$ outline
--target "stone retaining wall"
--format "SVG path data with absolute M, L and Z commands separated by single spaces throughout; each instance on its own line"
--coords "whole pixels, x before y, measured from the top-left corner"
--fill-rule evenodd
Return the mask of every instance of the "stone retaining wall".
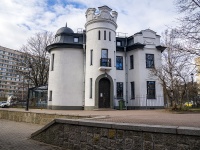
M 98 150 L 135 150 L 200 150 L 200 128 L 181 127 L 173 126 L 156 126 L 140 124 L 110 123 L 112 122 L 100 122 L 89 120 L 76 120 L 56 119 L 44 127 L 40 130 L 36 132 L 31 135 L 32 139 L 62 147 L 72 150 L 93 150 L 91 149 Z
M 32 112 L 16 111 L 4 110 L 0 110 L 0 119 L 5 119 L 18 122 L 23 122 L 37 124 L 45 125 L 47 124 L 56 118 L 61 118 L 74 119 L 87 118 L 85 117 L 81 116 L 65 115 L 52 114 L 38 113 Z M 88 118 L 89 117 L 91 116 L 86 117 Z

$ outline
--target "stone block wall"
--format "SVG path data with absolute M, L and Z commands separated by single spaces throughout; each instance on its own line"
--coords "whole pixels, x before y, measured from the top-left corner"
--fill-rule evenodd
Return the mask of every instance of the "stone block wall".
M 61 118 L 74 119 L 78 119 L 87 117 L 87 118 L 91 116 L 83 116 L 67 115 L 51 114 L 43 113 L 39 113 L 27 111 L 18 111 L 4 110 L 0 110 L 0 119 L 4 119 L 19 122 L 23 122 L 37 124 L 45 125 L 52 121 L 56 118 Z
M 73 120 L 55 119 L 55 120 L 40 130 L 32 134 L 32 139 L 46 143 L 51 144 L 72 150 L 128 150 L 200 150 L 200 128 L 191 128 L 171 126 L 159 126 L 132 124 L 104 122 L 100 122 L 89 120 Z

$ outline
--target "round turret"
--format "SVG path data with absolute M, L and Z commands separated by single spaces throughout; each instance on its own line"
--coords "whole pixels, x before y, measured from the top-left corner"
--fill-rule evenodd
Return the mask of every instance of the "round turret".
M 67 28 L 67 24 L 66 22 L 66 26 L 61 28 L 56 32 L 56 36 L 63 34 L 70 34 L 74 33 L 72 29 L 68 27 Z

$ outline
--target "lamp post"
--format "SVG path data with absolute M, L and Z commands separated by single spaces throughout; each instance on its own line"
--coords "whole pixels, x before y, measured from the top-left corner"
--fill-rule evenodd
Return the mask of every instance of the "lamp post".
M 193 85 L 193 80 L 194 74 L 193 73 L 189 74 L 191 75 L 192 83 L 192 87 Z
M 28 90 L 27 99 L 26 106 L 25 110 L 28 111 L 29 111 L 29 93 L 30 95 L 29 87 L 30 77 L 31 69 L 31 65 L 28 69 Z
M 193 88 L 194 88 L 193 85 L 193 80 L 194 74 L 193 73 L 189 74 L 191 75 L 192 83 L 192 92 L 190 93 L 193 93 Z M 192 95 L 192 103 L 193 101 L 193 94 Z

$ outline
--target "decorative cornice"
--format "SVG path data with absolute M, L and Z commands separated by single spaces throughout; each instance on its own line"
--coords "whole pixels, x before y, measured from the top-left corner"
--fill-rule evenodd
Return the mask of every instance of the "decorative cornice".
M 52 44 L 46 47 L 46 49 L 49 53 L 51 50 L 51 49 L 58 48 L 72 48 L 83 49 L 83 44 L 79 44 L 69 43 L 55 43 L 53 44 Z

